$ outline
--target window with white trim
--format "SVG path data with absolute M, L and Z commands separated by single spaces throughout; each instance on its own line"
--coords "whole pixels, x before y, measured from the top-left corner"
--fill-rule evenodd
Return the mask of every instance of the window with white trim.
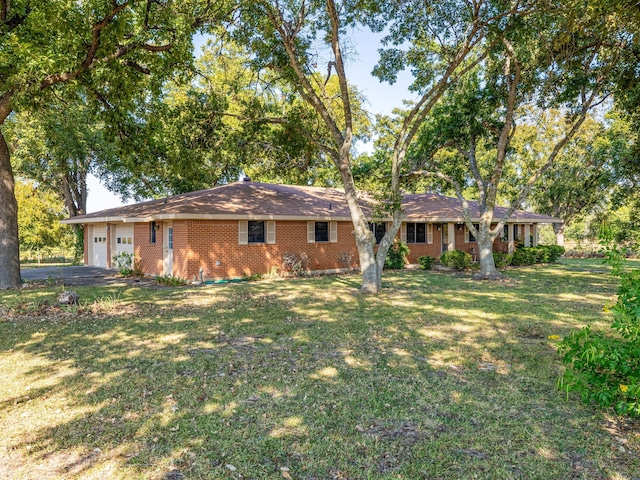
M 265 243 L 265 221 L 248 221 L 248 235 L 247 239 L 248 243 Z
M 307 243 L 324 243 L 326 242 L 337 243 L 337 222 L 319 221 L 307 221 Z
M 406 243 L 409 244 L 423 243 L 427 243 L 427 223 L 406 223 Z
M 329 222 L 315 222 L 315 242 L 329 242 Z

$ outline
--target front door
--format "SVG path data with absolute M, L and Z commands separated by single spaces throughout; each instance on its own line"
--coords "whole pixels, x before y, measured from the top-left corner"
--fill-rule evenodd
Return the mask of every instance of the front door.
M 446 252 L 448 251 L 449 241 L 448 223 L 444 223 L 442 225 L 441 223 L 442 243 L 442 247 L 441 249 L 442 253 Z
M 173 275 L 173 226 L 165 221 L 164 228 L 164 259 L 163 263 L 164 275 Z

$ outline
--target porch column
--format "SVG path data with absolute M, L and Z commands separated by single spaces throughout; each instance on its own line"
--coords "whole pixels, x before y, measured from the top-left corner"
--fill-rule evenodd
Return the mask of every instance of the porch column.
M 514 224 L 509 223 L 511 224 L 507 224 L 508 232 L 508 252 L 509 254 L 513 254 L 515 250 L 514 229 Z
M 529 224 L 525 224 L 524 227 L 524 245 L 525 247 L 529 247 L 531 246 L 530 235 L 531 235 L 530 230 L 530 226 Z
M 456 249 L 455 242 L 456 231 L 455 227 L 455 223 L 448 223 L 448 238 L 449 242 L 448 247 L 448 251 L 452 251 Z
M 533 246 L 536 247 L 538 246 L 538 240 L 539 242 L 538 235 L 538 224 L 533 223 Z

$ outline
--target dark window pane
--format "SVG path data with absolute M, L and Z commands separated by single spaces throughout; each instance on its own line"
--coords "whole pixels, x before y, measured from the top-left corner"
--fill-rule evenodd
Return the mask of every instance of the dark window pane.
M 416 224 L 414 223 L 407 223 L 406 225 L 407 239 L 407 243 L 415 243 L 416 241 Z
M 315 242 L 329 242 L 329 222 L 315 222 Z
M 417 223 L 416 226 L 416 238 L 415 243 L 426 243 L 426 224 L 424 223 Z
M 369 227 L 372 232 L 374 233 L 376 240 L 376 244 L 379 244 L 386 232 L 386 224 L 384 223 L 369 223 Z
M 475 237 L 472 233 L 473 232 L 469 231 L 469 242 L 476 242 L 476 238 Z M 477 231 L 479 230 L 479 224 L 473 224 Z
M 264 221 L 248 221 L 248 243 L 265 243 L 265 234 Z
M 156 222 L 152 222 L 154 221 L 150 222 L 150 242 L 151 244 L 155 244 L 156 242 Z

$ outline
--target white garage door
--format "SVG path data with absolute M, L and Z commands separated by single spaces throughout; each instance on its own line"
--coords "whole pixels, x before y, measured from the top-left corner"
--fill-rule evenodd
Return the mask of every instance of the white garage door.
M 133 235 L 134 229 L 133 225 L 115 225 L 115 241 L 114 256 L 122 252 L 133 254 L 134 250 L 133 245 Z
M 92 230 L 92 234 L 90 240 L 91 241 L 92 253 L 90 260 L 90 265 L 107 268 L 107 230 L 106 226 L 102 227 L 94 226 Z

